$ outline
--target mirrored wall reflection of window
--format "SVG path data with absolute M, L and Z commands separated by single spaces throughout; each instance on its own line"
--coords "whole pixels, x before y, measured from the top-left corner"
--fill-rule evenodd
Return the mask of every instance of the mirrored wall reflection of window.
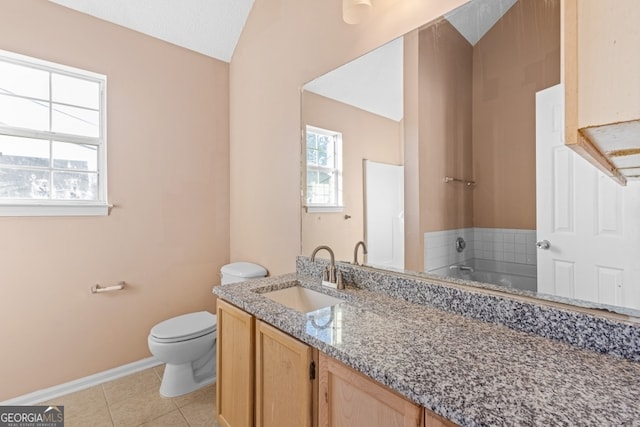
M 332 131 L 311 126 L 306 126 L 306 207 L 311 208 L 340 208 L 342 204 L 342 136 L 340 132 Z

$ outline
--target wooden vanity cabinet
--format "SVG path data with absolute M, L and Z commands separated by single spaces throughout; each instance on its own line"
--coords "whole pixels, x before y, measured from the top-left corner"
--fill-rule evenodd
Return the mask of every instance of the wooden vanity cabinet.
M 317 418 L 315 413 L 317 390 L 314 386 L 316 374 L 316 364 L 314 358 L 318 351 L 301 342 L 225 301 L 217 299 L 217 350 L 216 413 L 219 423 L 224 427 L 315 427 Z
M 319 359 L 319 390 L 318 411 L 319 427 L 424 427 L 424 412 L 423 408 L 409 401 L 395 392 L 336 360 L 320 352 Z
M 216 366 L 217 370 L 216 391 L 216 413 L 218 420 L 222 427 L 252 427 L 254 423 L 254 368 L 255 364 L 254 355 L 254 317 L 242 310 L 218 298 L 217 303 L 217 331 Z
M 262 321 L 218 298 L 216 410 L 218 421 L 224 427 L 455 427 L 455 424 L 419 406 L 374 380 Z
M 256 328 L 256 427 L 315 427 L 314 406 L 314 390 L 316 371 L 314 356 L 318 351 L 262 321 L 257 320 Z

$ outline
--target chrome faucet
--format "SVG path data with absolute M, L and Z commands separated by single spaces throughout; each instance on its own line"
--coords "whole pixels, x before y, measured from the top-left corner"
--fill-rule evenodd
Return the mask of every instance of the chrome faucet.
M 361 245 L 363 249 L 363 266 L 366 262 L 366 256 L 368 252 L 366 243 L 364 241 L 360 241 L 356 243 L 354 251 L 354 262 L 353 260 L 354 265 L 360 265 L 358 262 L 358 250 Z
M 318 251 L 325 249 L 329 253 L 330 257 L 330 266 L 323 269 L 322 278 L 323 282 L 327 282 L 331 284 L 335 284 L 337 289 L 344 289 L 344 285 L 342 282 L 342 278 L 340 272 L 336 270 L 334 254 L 330 247 L 325 245 L 321 245 L 314 249 L 311 255 L 311 261 L 315 263 L 315 257 Z

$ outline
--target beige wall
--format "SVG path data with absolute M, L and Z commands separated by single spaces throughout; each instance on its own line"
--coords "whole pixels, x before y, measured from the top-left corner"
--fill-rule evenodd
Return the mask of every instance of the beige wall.
M 424 259 L 424 234 L 421 230 L 420 223 L 420 196 L 419 125 L 420 121 L 419 112 L 419 74 L 418 69 L 419 59 L 419 30 L 415 29 L 404 36 L 403 57 L 403 72 L 404 94 L 403 98 L 404 116 L 403 120 L 405 179 L 404 185 L 405 223 L 405 269 L 415 271 L 423 271 Z
M 345 208 L 343 212 L 329 213 L 316 213 L 302 211 L 302 254 L 309 256 L 318 245 L 330 244 L 337 260 L 352 261 L 356 242 L 364 239 L 363 159 L 392 164 L 401 164 L 402 149 L 401 132 L 401 123 L 319 95 L 306 91 L 302 94 L 302 123 L 342 133 L 343 143 L 343 201 Z M 317 256 L 327 258 L 327 252 L 319 252 Z M 345 219 L 348 214 L 351 218 Z
M 405 37 L 404 66 L 405 138 L 405 269 L 423 272 L 424 256 L 424 233 L 430 231 L 445 230 L 472 226 L 472 194 L 468 187 L 457 183 L 443 183 L 443 177 L 448 176 L 468 179 L 472 177 L 471 91 L 472 71 L 472 46 L 447 21 L 443 20 L 419 31 L 415 31 Z
M 300 89 L 304 83 L 437 17 L 465 1 L 461 0 L 380 0 L 375 2 L 373 14 L 368 21 L 356 26 L 346 25 L 341 18 L 341 1 L 256 0 L 233 56 L 230 69 L 231 201 L 231 260 L 256 260 L 276 274 L 295 270 L 295 257 L 300 253 Z
M 228 64 L 186 50 L 67 9 L 44 0 L 0 0 L 0 48 L 108 75 L 108 181 L 110 202 L 117 205 L 109 217 L 51 218 L 0 218 L 0 329 L 0 400 L 52 386 L 150 356 L 146 340 L 150 327 L 159 321 L 184 312 L 215 308 L 210 286 L 218 282 L 217 270 L 229 259 L 228 103 Z M 129 284 L 125 291 L 90 296 L 89 288 L 96 283 L 109 284 L 124 280 Z
M 472 47 L 448 21 L 443 21 L 420 31 L 419 40 L 419 113 L 420 121 L 419 130 L 420 150 L 419 154 L 420 166 L 420 218 L 422 235 L 426 232 L 471 227 L 473 218 L 473 190 L 461 183 L 444 183 L 445 176 L 466 180 L 473 178 L 472 159 Z
M 560 0 L 519 0 L 475 46 L 473 52 L 474 79 L 473 84 L 473 172 L 477 184 L 474 191 L 474 227 L 536 229 L 535 142 L 535 92 L 560 83 Z
M 535 160 L 535 92 L 560 83 L 560 0 L 520 0 L 475 46 L 471 46 L 447 21 L 441 21 L 405 38 L 405 90 L 406 172 L 405 219 L 407 242 L 405 246 L 406 268 L 414 270 L 423 270 L 424 232 L 470 227 L 513 228 L 536 229 Z M 445 176 L 477 181 L 475 188 L 458 183 L 442 183 Z

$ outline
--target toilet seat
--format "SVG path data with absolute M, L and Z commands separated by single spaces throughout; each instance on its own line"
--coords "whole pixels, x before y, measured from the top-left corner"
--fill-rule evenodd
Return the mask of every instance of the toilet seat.
M 202 311 L 179 316 L 160 322 L 151 329 L 150 336 L 154 341 L 162 343 L 167 343 L 184 341 L 200 337 L 215 331 L 217 327 L 217 317 L 206 311 Z

